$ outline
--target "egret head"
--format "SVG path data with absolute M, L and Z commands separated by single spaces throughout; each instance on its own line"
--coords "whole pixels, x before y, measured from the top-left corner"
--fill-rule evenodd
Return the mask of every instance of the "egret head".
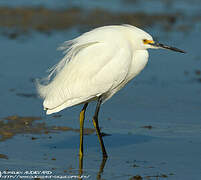
M 177 48 L 166 45 L 156 42 L 151 38 L 152 39 L 142 39 L 142 42 L 147 50 L 147 48 L 157 49 L 162 48 L 163 49 L 167 49 L 178 52 L 183 53 L 184 53 L 186 52 L 182 50 Z
M 129 29 L 129 36 L 128 36 L 131 41 L 133 46 L 135 50 L 143 50 L 151 48 L 153 49 L 157 49 L 161 48 L 163 49 L 167 49 L 178 52 L 182 53 L 186 53 L 184 51 L 177 48 L 162 44 L 154 41 L 151 35 L 144 31 L 134 26 L 129 25 L 125 24 L 126 25 L 122 25 L 127 28 L 128 31 Z
M 154 41 L 151 35 L 144 31 L 136 27 L 129 25 L 123 25 L 126 27 L 131 30 L 132 33 L 130 37 L 132 36 L 132 40 L 134 48 L 140 50 L 152 48 L 153 49 L 157 49 L 161 48 L 163 49 L 167 49 L 178 52 L 182 53 L 186 53 L 184 51 L 177 48 L 162 44 Z

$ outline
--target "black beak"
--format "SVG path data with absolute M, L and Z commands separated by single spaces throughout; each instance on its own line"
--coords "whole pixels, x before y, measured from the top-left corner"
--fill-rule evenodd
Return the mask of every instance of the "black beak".
M 161 48 L 167 49 L 178 52 L 182 53 L 186 53 L 186 52 L 180 49 L 173 47 L 172 47 L 162 44 L 154 42 L 155 43 L 149 43 L 150 45 Z

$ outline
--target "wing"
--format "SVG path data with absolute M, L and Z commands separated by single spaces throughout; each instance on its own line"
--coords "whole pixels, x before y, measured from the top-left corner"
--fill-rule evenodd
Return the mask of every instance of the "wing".
M 124 80 L 127 75 L 130 64 L 131 64 L 132 54 L 129 48 L 121 48 L 113 44 L 105 43 L 95 43 L 88 46 L 79 51 L 73 58 L 56 76 L 53 80 L 48 86 L 48 93 L 47 93 L 43 104 L 45 109 L 48 109 L 47 114 L 57 112 L 67 107 L 75 105 L 97 97 L 111 90 L 116 87 Z

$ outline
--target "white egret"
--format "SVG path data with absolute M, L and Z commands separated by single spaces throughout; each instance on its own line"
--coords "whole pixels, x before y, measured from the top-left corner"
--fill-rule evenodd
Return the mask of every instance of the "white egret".
M 84 107 L 80 113 L 80 156 L 83 156 L 83 126 L 85 115 L 85 111 L 89 102 L 96 100 L 98 101 L 93 119 L 93 123 L 95 127 L 101 147 L 103 155 L 103 157 L 107 157 L 107 155 L 99 128 L 98 119 L 98 115 L 101 104 L 109 99 L 118 91 L 143 70 L 148 61 L 148 48 L 157 49 L 159 48 L 168 49 L 179 52 L 184 53 L 182 50 L 155 42 L 151 35 L 136 27 L 129 25 L 113 25 L 111 26 L 106 26 L 97 28 L 85 33 L 78 37 L 72 40 L 64 42 L 64 44 L 59 48 L 64 51 L 65 55 L 61 61 L 52 68 L 48 77 L 48 82 L 44 85 L 38 83 L 37 88 L 40 95 L 44 100 L 43 105 L 47 114 L 50 114 L 58 112 L 68 107 L 84 103 Z

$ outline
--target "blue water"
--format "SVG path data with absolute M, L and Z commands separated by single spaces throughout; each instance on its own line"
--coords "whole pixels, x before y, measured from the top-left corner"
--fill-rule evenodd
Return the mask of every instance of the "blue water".
M 109 0 L 111 1 L 104 0 L 98 1 L 100 0 L 84 0 L 86 1 L 80 0 L 72 1 L 60 0 L 19 0 L 15 1 L 11 0 L 1 0 L 0 2 L 0 6 L 19 7 L 28 7 L 26 6 L 35 7 L 45 7 L 55 9 L 64 9 L 68 8 L 77 7 L 83 8 L 87 10 L 98 8 L 107 9 L 105 10 L 116 12 L 138 12 L 159 13 L 163 12 L 172 13 L 183 13 L 191 15 L 196 14 L 200 14 L 201 11 L 200 2 L 199 0 L 194 0 L 190 1 L 186 0 L 175 0 L 177 1 L 169 0 L 165 1 L 157 0 L 152 0 L 148 1 L 144 0 Z
M 158 179 L 183 180 L 199 180 L 201 176 L 200 166 L 201 152 L 201 126 L 200 122 L 201 102 L 201 84 L 199 80 L 201 76 L 196 74 L 195 70 L 201 70 L 200 32 L 201 26 L 198 22 L 188 33 L 174 30 L 169 33 L 156 26 L 145 29 L 163 43 L 170 44 L 185 50 L 188 54 L 183 54 L 162 50 L 150 50 L 149 63 L 142 73 L 109 101 L 104 104 L 100 113 L 100 124 L 103 132 L 111 135 L 104 138 L 109 157 L 102 175 L 102 179 L 128 179 L 138 174 L 144 177 L 165 174 L 169 177 Z M 49 36 L 35 32 L 31 36 L 18 38 L 14 40 L 1 36 L 0 40 L 2 45 L 0 56 L 1 63 L 0 70 L 0 113 L 1 118 L 11 115 L 30 116 L 39 116 L 43 118 L 40 122 L 45 122 L 51 125 L 61 125 L 79 129 L 79 113 L 81 106 L 72 107 L 61 112 L 62 118 L 52 118 L 52 116 L 46 116 L 42 108 L 42 101 L 38 98 L 28 98 L 17 96 L 16 93 L 36 93 L 35 86 L 31 79 L 39 78 L 45 76 L 45 71 L 54 64 L 62 57 L 62 53 L 55 50 L 62 42 L 79 35 L 78 29 L 73 28 L 62 32 L 55 32 Z M 0 159 L 1 164 L 0 171 L 7 169 L 14 170 L 49 170 L 56 174 L 65 174 L 64 170 L 72 170 L 74 174 L 78 174 L 78 161 L 79 133 L 67 132 L 51 133 L 52 138 L 48 139 L 48 135 L 35 135 L 40 139 L 31 140 L 32 135 L 19 135 L 9 140 L 0 143 L 0 153 L 8 155 L 9 159 Z M 90 179 L 96 179 L 101 162 L 101 154 L 96 134 L 85 136 L 84 147 L 84 173 L 90 175 Z M 27 5 L 36 6 L 43 5 L 50 7 L 55 5 L 55 1 L 18 1 L 12 2 L 1 0 L 0 5 Z M 173 11 L 182 10 L 185 14 L 188 8 L 196 13 L 200 6 L 195 7 L 186 1 L 177 0 L 174 4 L 172 0 Z M 78 5 L 93 8 L 97 6 L 107 8 L 106 1 L 89 1 L 85 3 L 71 1 L 71 6 Z M 86 114 L 85 127 L 93 128 L 91 120 L 94 110 L 94 102 L 89 107 Z M 159 9 L 163 9 L 164 4 L 159 1 L 141 2 L 137 1 L 139 7 L 153 2 Z M 67 1 L 58 1 L 57 7 L 64 5 Z M 118 2 L 111 8 L 118 11 Z M 142 128 L 150 124 L 153 129 Z M 154 7 L 149 6 L 150 10 L 154 11 Z M 127 4 L 121 8 L 126 10 Z M 139 166 L 134 169 L 133 164 Z M 153 177 L 149 179 L 157 179 Z

